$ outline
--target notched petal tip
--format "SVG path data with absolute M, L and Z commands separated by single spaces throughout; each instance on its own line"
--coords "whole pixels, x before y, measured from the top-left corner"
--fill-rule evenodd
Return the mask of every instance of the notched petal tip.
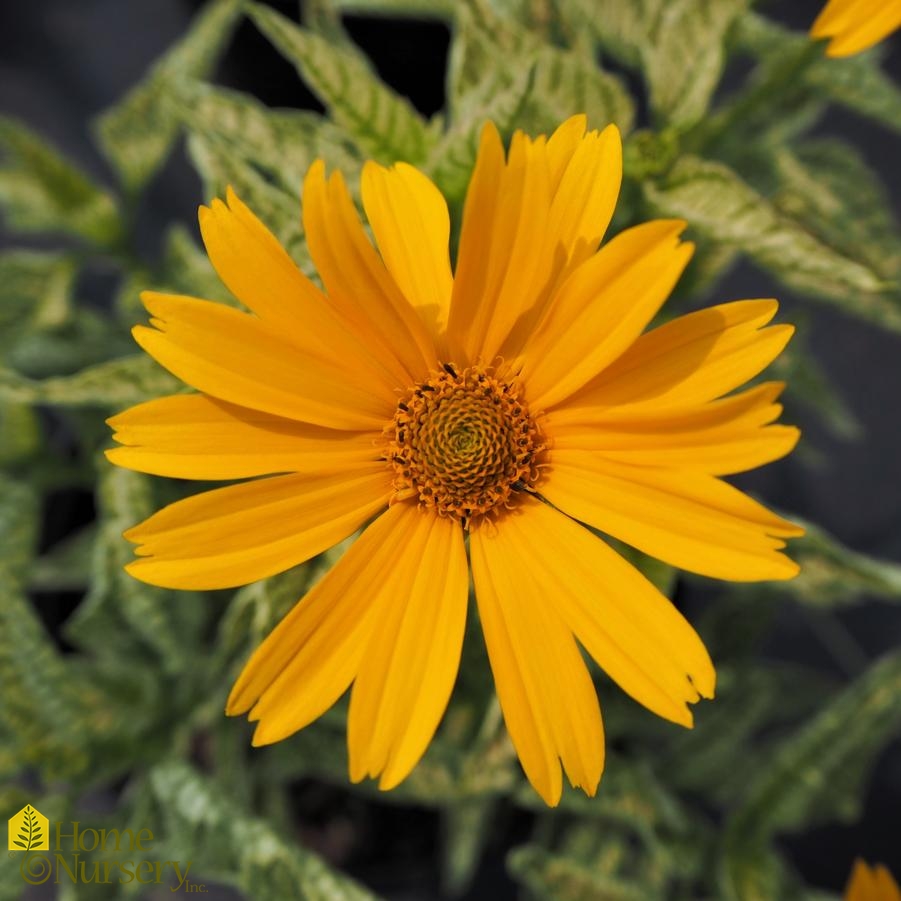
M 611 122 L 600 131 L 600 135 L 601 139 L 606 139 L 611 140 L 616 139 L 622 145 L 622 134 L 617 124 Z
M 233 212 L 246 208 L 246 206 L 233 188 L 231 184 L 226 185 L 226 201 L 229 209 Z
M 216 219 L 229 216 L 231 215 L 232 211 L 228 205 L 219 197 L 213 197 L 209 204 L 209 208 L 212 215 L 207 218 L 207 224 L 214 224 Z

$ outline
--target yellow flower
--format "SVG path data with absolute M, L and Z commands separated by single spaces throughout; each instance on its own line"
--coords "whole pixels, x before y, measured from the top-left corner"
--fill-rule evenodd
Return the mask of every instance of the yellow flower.
M 561 763 L 572 783 L 594 793 L 603 769 L 604 743 L 598 699 L 578 643 L 633 697 L 659 716 L 690 727 L 689 703 L 714 695 L 715 672 L 702 641 L 668 599 L 581 522 L 677 566 L 717 578 L 747 581 L 792 578 L 798 567 L 779 550 L 801 531 L 719 478 L 781 457 L 796 445 L 798 430 L 776 424 L 781 384 L 772 382 L 730 395 L 778 356 L 794 329 L 787 325 L 766 326 L 778 309 L 774 300 L 745 300 L 701 310 L 644 333 L 693 254 L 680 221 L 654 221 L 626 230 L 597 251 L 613 212 L 621 182 L 621 139 L 615 127 L 587 134 L 585 116 L 575 116 L 548 138 L 515 133 L 507 156 L 495 127 L 485 126 L 465 206 L 455 274 L 449 261 L 449 215 L 444 199 L 429 179 L 409 165 L 363 167 L 361 196 L 378 250 L 369 242 L 341 175 L 314 163 L 303 186 L 303 225 L 324 293 L 300 272 L 273 236 L 233 193 L 199 212 L 205 247 L 222 280 L 251 313 L 185 297 L 145 293 L 152 326 L 133 330 L 139 345 L 199 393 L 151 400 L 110 420 L 122 447 L 108 452 L 112 462 L 144 472 L 191 479 L 263 478 L 209 491 L 165 508 L 125 535 L 139 545 L 131 575 L 152 584 L 188 589 L 224 588 L 262 579 L 306 561 L 374 520 L 328 574 L 302 599 L 252 656 L 228 698 L 228 714 L 251 713 L 257 746 L 282 740 L 320 716 L 353 684 L 347 724 L 351 778 L 379 777 L 384 790 L 404 780 L 423 754 L 445 710 L 459 667 L 471 569 L 484 636 L 505 721 L 528 778 L 550 805 L 562 794 Z
M 856 859 L 855 864 L 845 892 L 845 901 L 901 901 L 901 891 L 891 874 L 884 866 L 880 865 L 871 868 L 862 859 Z
M 875 45 L 901 26 L 901 0 L 829 0 L 811 28 L 811 36 L 816 39 L 831 39 L 825 51 L 829 57 L 845 57 L 858 53 Z

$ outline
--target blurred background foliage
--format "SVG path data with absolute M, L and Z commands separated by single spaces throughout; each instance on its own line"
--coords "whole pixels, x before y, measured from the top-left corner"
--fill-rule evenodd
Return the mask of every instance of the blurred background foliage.
M 807 537 L 792 546 L 803 573 L 790 583 L 739 587 L 693 581 L 633 552 L 632 558 L 692 615 L 718 666 L 718 699 L 699 708 L 691 733 L 660 722 L 623 696 L 597 671 L 608 735 L 608 766 L 596 799 L 567 790 L 558 810 L 549 811 L 525 783 L 504 729 L 477 627 L 468 636 L 457 689 L 439 735 L 413 775 L 391 794 L 348 783 L 342 705 L 293 738 L 269 749 L 250 750 L 248 725 L 222 716 L 227 689 L 251 650 L 342 550 L 331 551 L 284 575 L 231 592 L 178 593 L 139 584 L 121 570 L 132 554 L 122 530 L 199 486 L 112 469 L 100 453 L 110 443 L 104 418 L 131 404 L 184 388 L 135 349 L 127 331 L 143 317 L 137 291 L 150 287 L 232 302 L 205 259 L 194 225 L 167 225 L 160 253 L 147 255 L 135 239 L 147 190 L 181 140 L 203 184 L 197 203 L 234 187 L 314 278 L 300 223 L 297 194 L 305 169 L 319 156 L 356 185 L 363 160 L 408 160 L 427 171 L 447 196 L 457 222 L 482 123 L 491 118 L 502 131 L 548 132 L 571 113 L 586 112 L 593 128 L 616 121 L 625 136 L 626 174 L 614 230 L 654 216 L 684 216 L 700 249 L 666 316 L 718 299 L 731 271 L 762 270 L 800 300 L 790 311 L 801 332 L 778 367 L 794 418 L 816 423 L 794 467 L 824 467 L 817 434 L 867 441 L 827 366 L 808 351 L 808 332 L 828 304 L 889 334 L 901 331 L 901 242 L 890 195 L 857 146 L 820 128 L 824 112 L 842 107 L 875 123 L 896 149 L 901 125 L 901 91 L 881 67 L 885 49 L 829 62 L 807 38 L 741 0 L 324 0 L 296 5 L 210 0 L 175 44 L 90 129 L 108 165 L 109 180 L 96 181 L 22 120 L 0 117 L 0 204 L 8 235 L 0 256 L 0 581 L 0 812 L 32 803 L 53 821 L 77 819 L 96 828 L 153 828 L 155 857 L 190 861 L 216 897 L 253 899 L 488 898 L 756 901 L 826 899 L 834 875 L 805 879 L 790 841 L 828 823 L 858 821 L 873 765 L 901 730 L 901 650 L 869 659 L 845 628 L 841 611 L 864 600 L 901 601 L 901 565 L 851 550 L 811 521 Z M 384 80 L 349 32 L 361 16 L 390 25 L 424 18 L 450 35 L 443 109 L 428 118 Z M 237 28 L 254 28 L 296 70 L 319 109 L 276 109 L 216 81 L 217 65 Z M 800 616 L 825 647 L 827 662 L 767 653 L 786 607 Z M 61 886 L 58 897 L 72 901 L 134 897 L 132 886 Z M 19 861 L 0 857 L 0 899 L 20 897 Z M 113 290 L 98 298 L 84 273 L 100 267 Z M 71 603 L 61 628 L 48 612 L 61 597 Z

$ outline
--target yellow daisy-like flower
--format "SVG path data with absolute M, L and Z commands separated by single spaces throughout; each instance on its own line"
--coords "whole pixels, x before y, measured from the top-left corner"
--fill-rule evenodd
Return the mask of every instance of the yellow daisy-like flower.
M 901 890 L 889 871 L 882 864 L 871 868 L 861 859 L 857 859 L 845 891 L 845 901 L 901 901 Z
M 868 49 L 884 39 L 901 26 L 901 0 L 829 0 L 811 28 L 811 36 L 815 39 L 830 39 L 825 51 L 828 57 L 847 57 Z
M 653 221 L 624 231 L 598 250 L 614 209 L 621 182 L 621 139 L 616 127 L 586 133 L 585 116 L 575 116 L 548 138 L 515 133 L 507 155 L 494 126 L 485 127 L 465 206 L 455 272 L 449 260 L 449 215 L 443 196 L 427 177 L 409 165 L 363 167 L 361 196 L 377 248 L 368 239 L 342 177 L 313 164 L 303 185 L 303 224 L 324 291 L 303 275 L 267 229 L 233 193 L 200 211 L 201 230 L 213 266 L 250 314 L 199 299 L 144 293 L 153 326 L 134 329 L 139 345 L 199 393 L 152 400 L 111 419 L 120 447 L 108 453 L 114 463 L 144 472 L 191 479 L 261 478 L 203 493 L 165 508 L 125 535 L 139 545 L 129 573 L 151 584 L 188 589 L 224 588 L 262 579 L 308 560 L 374 520 L 327 575 L 291 611 L 254 654 L 233 688 L 226 711 L 257 721 L 254 744 L 275 743 L 307 725 L 334 704 L 351 685 L 348 737 L 351 778 L 378 776 L 384 790 L 402 781 L 422 756 L 445 711 L 460 662 L 471 570 L 483 632 L 505 721 L 527 776 L 549 805 L 561 797 L 563 767 L 572 783 L 594 793 L 605 762 L 601 712 L 579 644 L 634 698 L 665 719 L 691 726 L 689 704 L 714 694 L 715 671 L 701 639 L 668 599 L 583 523 L 680 567 L 717 578 L 739 580 L 790 579 L 798 567 L 779 550 L 801 531 L 720 479 L 784 456 L 799 438 L 796 428 L 777 425 L 779 382 L 729 394 L 776 358 L 793 332 L 789 325 L 766 326 L 778 309 L 775 300 L 743 300 L 692 313 L 643 334 L 692 256 L 680 221 Z

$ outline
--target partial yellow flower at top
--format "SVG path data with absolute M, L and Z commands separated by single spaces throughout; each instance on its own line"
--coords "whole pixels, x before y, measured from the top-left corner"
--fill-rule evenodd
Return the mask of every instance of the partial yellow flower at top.
M 884 866 L 880 865 L 871 868 L 862 859 L 856 859 L 855 864 L 845 892 L 845 901 L 901 901 L 901 891 L 891 874 Z
M 212 590 L 249 583 L 303 563 L 366 525 L 360 538 L 255 651 L 231 692 L 226 712 L 256 720 L 255 745 L 281 741 L 323 714 L 351 687 L 347 737 L 351 779 L 379 776 L 383 790 L 399 784 L 419 761 L 444 714 L 460 662 L 471 570 L 484 637 L 506 725 L 528 778 L 549 805 L 561 798 L 563 768 L 572 783 L 594 794 L 604 766 L 604 742 L 598 698 L 579 645 L 638 702 L 668 720 L 691 727 L 689 704 L 714 695 L 715 671 L 701 639 L 670 601 L 586 525 L 682 568 L 716 578 L 744 581 L 792 578 L 799 568 L 780 551 L 800 530 L 721 479 L 784 456 L 796 445 L 798 429 L 778 424 L 780 382 L 731 393 L 777 357 L 794 330 L 788 325 L 767 326 L 778 308 L 775 300 L 744 300 L 700 310 L 644 333 L 693 255 L 681 221 L 653 221 L 628 229 L 599 249 L 620 189 L 623 150 L 616 127 L 586 133 L 586 117 L 576 115 L 548 138 L 515 133 L 507 155 L 495 126 L 485 126 L 465 206 L 455 272 L 449 258 L 449 213 L 442 195 L 427 177 L 408 164 L 364 166 L 361 195 L 376 245 L 369 241 L 341 175 L 314 163 L 303 185 L 303 225 L 324 290 L 304 276 L 272 235 L 234 193 L 199 212 L 203 238 L 215 270 L 250 313 L 187 297 L 144 293 L 152 324 L 133 330 L 139 345 L 198 393 L 151 400 L 109 420 L 122 447 L 108 452 L 113 462 L 139 471 L 189 479 L 250 479 L 171 504 L 125 534 L 139 545 L 128 572 L 151 585 Z
M 901 0 L 829 0 L 811 28 L 811 36 L 815 39 L 831 39 L 825 50 L 828 57 L 846 57 L 868 49 L 884 39 L 901 26 Z

